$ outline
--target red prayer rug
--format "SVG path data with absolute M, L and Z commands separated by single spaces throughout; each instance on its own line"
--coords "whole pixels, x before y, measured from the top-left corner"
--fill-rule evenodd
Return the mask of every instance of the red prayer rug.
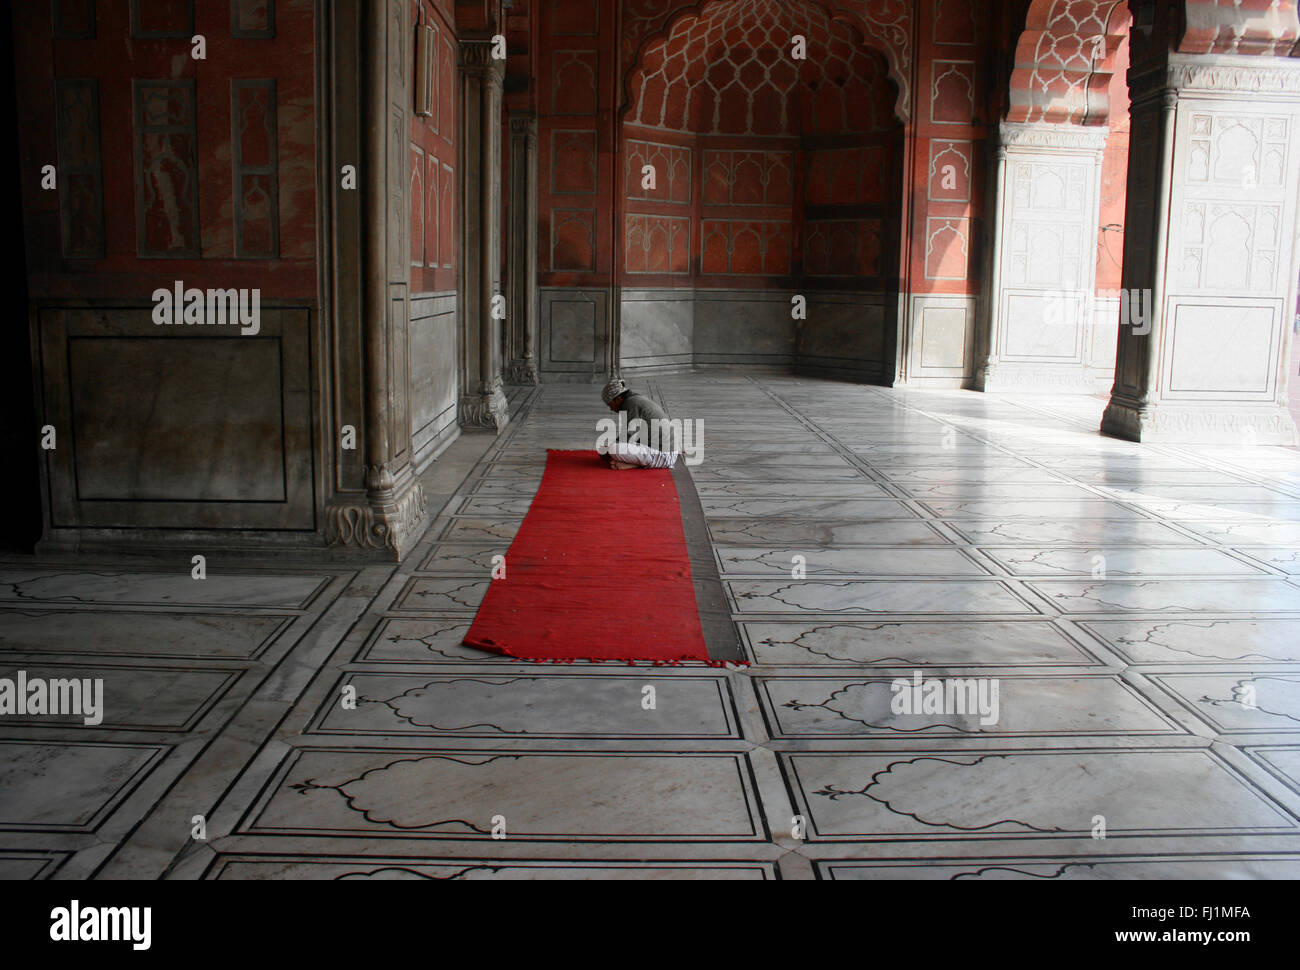
M 541 486 L 506 557 L 504 577 L 493 580 L 463 644 L 527 660 L 548 661 L 603 660 L 667 664 L 685 660 L 710 662 L 699 618 L 678 494 L 671 470 L 662 469 L 612 470 L 595 451 L 550 451 Z

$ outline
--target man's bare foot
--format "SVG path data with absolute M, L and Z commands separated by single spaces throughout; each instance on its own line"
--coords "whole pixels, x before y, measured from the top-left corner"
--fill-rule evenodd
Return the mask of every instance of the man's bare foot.
M 636 468 L 638 466 L 610 458 L 610 467 L 615 470 L 628 470 Z

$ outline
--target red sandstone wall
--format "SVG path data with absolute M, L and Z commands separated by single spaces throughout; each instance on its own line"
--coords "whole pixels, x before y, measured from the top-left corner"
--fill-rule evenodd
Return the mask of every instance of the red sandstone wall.
M 986 116 L 987 87 L 996 80 L 987 76 L 985 50 L 996 42 L 990 35 L 990 19 L 980 15 L 978 0 L 916 0 L 920 34 L 917 70 L 914 157 L 910 159 L 915 207 L 911 215 L 910 264 L 912 293 L 971 295 L 978 292 L 980 269 L 978 246 L 985 207 L 984 142 L 995 119 Z
M 275 4 L 274 37 L 257 36 L 266 24 L 266 4 L 258 0 L 227 3 L 142 4 L 145 20 L 132 29 L 127 2 L 14 3 L 21 169 L 31 297 L 147 298 L 160 283 L 181 278 L 187 285 L 260 288 L 264 298 L 316 299 L 316 194 L 313 3 L 309 0 L 282 0 Z M 39 191 L 40 168 L 58 163 L 62 191 Z M 192 59 L 190 37 L 194 32 L 205 36 L 207 60 Z M 88 34 L 92 8 L 95 14 L 94 37 Z M 175 37 L 148 37 L 149 32 L 175 33 Z M 51 23 L 56 5 L 63 22 Z
M 614 188 L 614 160 L 613 125 L 615 66 L 610 52 L 616 48 L 614 0 L 568 0 L 538 4 L 539 46 L 536 57 L 537 107 L 539 115 L 538 172 L 540 285 L 607 286 L 612 272 L 611 211 Z
M 417 35 L 427 25 L 433 28 L 432 88 L 431 113 L 426 116 L 412 112 L 410 157 L 411 293 L 448 292 L 456 287 L 457 249 L 456 231 L 458 99 L 457 41 L 443 1 L 413 0 L 413 22 Z M 413 38 L 411 51 L 419 49 Z M 410 59 L 415 71 L 415 56 Z

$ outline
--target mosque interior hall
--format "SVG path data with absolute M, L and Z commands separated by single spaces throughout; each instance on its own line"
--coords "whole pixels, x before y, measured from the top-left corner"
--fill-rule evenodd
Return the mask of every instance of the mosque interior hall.
M 0 363 L 10 500 L 0 536 L 0 878 L 8 880 L 1284 880 L 1300 870 L 1300 0 L 44 0 L 9 5 L 0 46 L 11 85 L 0 106 L 18 164 L 1 202 L 23 254 Z

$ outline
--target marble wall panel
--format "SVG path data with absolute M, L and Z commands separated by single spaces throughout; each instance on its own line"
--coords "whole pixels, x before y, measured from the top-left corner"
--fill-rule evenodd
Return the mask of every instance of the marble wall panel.
M 216 337 L 174 340 L 167 337 L 149 338 L 73 337 L 68 342 L 77 496 L 78 500 L 235 501 L 282 501 L 286 486 L 283 418 L 279 403 L 281 380 L 278 341 Z M 130 382 L 113 377 L 132 374 Z
M 558 375 L 565 374 L 590 376 L 605 373 L 607 292 L 603 290 L 583 290 L 571 288 L 545 288 L 540 293 L 539 340 L 539 366 L 542 371 Z
M 695 351 L 697 363 L 763 363 L 775 365 L 789 365 L 794 359 L 796 335 L 788 298 L 783 294 L 770 294 L 712 291 L 699 291 L 695 304 Z
M 236 528 L 309 529 L 314 521 L 312 478 L 315 460 L 310 413 L 309 311 L 262 306 L 259 334 L 243 336 L 237 327 L 161 327 L 153 324 L 149 308 L 46 308 L 37 317 L 45 367 L 44 419 L 58 430 L 61 446 L 46 455 L 51 503 L 51 526 L 164 527 L 177 525 Z
M 690 294 L 676 296 L 670 291 L 624 291 L 622 306 L 622 337 L 620 353 L 623 368 L 661 365 L 689 365 L 694 360 L 694 301 Z
M 909 380 L 919 384 L 949 387 L 964 387 L 972 379 L 975 365 L 974 353 L 976 316 L 976 301 L 975 297 L 931 295 L 917 295 L 912 298 L 911 318 L 916 321 L 909 351 Z
M 456 421 L 457 357 L 457 332 L 458 318 L 455 294 L 413 299 L 411 303 L 410 340 L 411 396 L 411 430 L 417 468 L 424 466 L 455 434 Z

